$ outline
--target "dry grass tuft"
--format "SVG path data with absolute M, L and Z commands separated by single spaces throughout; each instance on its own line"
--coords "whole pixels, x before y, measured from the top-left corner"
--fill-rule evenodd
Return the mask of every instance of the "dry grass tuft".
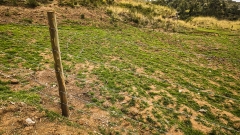
M 189 22 L 192 25 L 200 27 L 208 28 L 217 29 L 225 29 L 236 30 L 240 30 L 240 21 L 231 21 L 223 20 L 219 20 L 213 17 L 197 17 L 193 19 Z
M 187 22 L 182 20 L 176 20 L 176 10 L 166 7 L 158 5 L 151 4 L 151 3 L 139 0 L 116 0 L 117 4 L 109 7 L 108 8 L 112 13 L 112 17 L 113 17 L 122 21 L 131 20 L 137 20 L 137 23 L 140 24 L 144 25 L 146 27 L 150 27 L 168 29 L 169 27 L 172 29 L 179 29 L 184 30 L 185 28 L 190 29 L 199 27 L 203 28 L 218 29 L 239 30 L 240 30 L 240 19 L 239 21 L 235 21 L 219 20 L 213 17 L 196 17 Z M 137 10 L 133 11 L 132 9 L 127 7 L 121 6 L 121 4 L 126 5 L 132 5 L 132 7 L 141 7 L 144 9 L 151 9 L 151 13 L 146 14 L 142 11 Z
M 140 5 L 144 8 L 149 8 L 153 9 L 154 12 L 159 15 L 162 16 L 166 17 L 175 16 L 176 12 L 175 9 L 173 9 L 165 6 L 150 4 L 152 3 L 145 2 L 138 0 L 140 1 L 132 0 L 119 0 L 118 3 L 126 4 L 130 4 L 134 6 L 138 6 Z

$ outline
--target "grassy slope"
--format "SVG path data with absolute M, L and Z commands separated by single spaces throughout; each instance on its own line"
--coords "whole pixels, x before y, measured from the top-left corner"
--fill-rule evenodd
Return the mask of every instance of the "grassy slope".
M 91 83 L 92 87 L 88 89 L 92 95 L 92 101 L 101 104 L 108 100 L 112 107 L 124 114 L 137 120 L 152 124 L 157 128 L 167 132 L 173 127 L 187 134 L 213 132 L 222 132 L 235 134 L 236 132 L 222 128 L 218 131 L 219 127 L 213 124 L 214 123 L 237 130 L 239 129 L 240 112 L 239 103 L 240 97 L 239 93 L 240 87 L 239 81 L 240 77 L 239 56 L 240 45 L 239 35 L 228 31 L 200 29 L 198 31 L 189 33 L 163 33 L 151 31 L 144 31 L 131 26 L 125 26 L 113 28 L 101 28 L 78 26 L 60 26 L 59 31 L 63 63 L 67 74 L 70 75 L 78 71 L 78 78 L 84 79 L 83 80 L 76 83 L 82 89 L 88 85 L 88 81 L 84 80 L 90 80 L 94 77 L 98 78 Z M 4 72 L 20 67 L 38 71 L 43 70 L 50 59 L 44 59 L 40 54 L 51 54 L 48 33 L 48 28 L 44 26 L 0 25 L 1 36 L 0 56 L 1 62 L 1 71 Z M 83 69 L 77 71 L 74 67 L 80 63 L 88 65 L 94 68 L 89 71 L 87 66 Z M 1 95 L 4 95 L 10 91 L 5 89 L 6 83 L 1 83 Z M 206 113 L 199 112 L 200 109 L 206 109 Z M 137 110 L 138 113 L 133 115 L 132 110 Z M 1 96 L 1 100 L 7 97 Z M 193 117 L 185 117 L 190 115 Z
M 113 118 L 109 128 L 98 126 L 99 133 L 136 133 L 155 134 L 164 133 L 177 134 L 181 133 L 190 134 L 223 133 L 236 134 L 240 127 L 240 110 L 239 106 L 240 98 L 239 93 L 240 87 L 239 60 L 240 40 L 238 31 L 229 31 L 239 29 L 239 22 L 228 22 L 231 26 L 222 21 L 217 21 L 212 18 L 195 18 L 189 23 L 164 18 L 173 14 L 173 10 L 141 3 L 123 1 L 113 7 L 108 7 L 107 12 L 110 17 L 110 24 L 106 23 L 103 27 L 97 28 L 93 26 L 78 26 L 72 24 L 81 24 L 89 19 L 69 21 L 72 26 L 59 26 L 59 32 L 64 70 L 68 80 L 74 79 L 69 88 L 76 95 L 86 92 L 85 100 L 93 103 L 108 112 Z M 89 119 L 89 115 L 82 115 L 85 110 L 77 105 L 71 98 L 70 107 L 72 114 L 71 119 L 67 120 L 62 118 L 57 114 L 48 110 L 48 106 L 40 105 L 39 91 L 51 95 L 47 87 L 38 87 L 39 85 L 32 82 L 33 77 L 38 79 L 37 73 L 48 70 L 53 68 L 48 30 L 47 26 L 33 25 L 5 25 L 0 25 L 0 58 L 1 64 L 0 99 L 4 101 L 25 102 L 45 111 L 47 117 L 51 120 L 58 119 L 73 127 L 79 127 L 79 122 L 74 122 L 82 117 Z M 8 82 L 8 74 L 20 81 L 20 91 L 16 91 L 14 86 Z M 140 29 L 127 25 L 123 25 L 121 21 L 140 27 L 144 27 L 147 29 Z M 177 33 L 157 32 L 153 30 L 177 31 Z M 46 101 L 56 106 L 50 98 Z M 8 132 L 0 129 L 0 134 Z M 130 122 L 132 126 L 127 126 L 126 121 Z M 30 79 L 22 74 L 30 75 Z M 204 19 L 210 23 L 203 23 Z M 141 123 L 136 124 L 133 119 Z M 198 112 L 202 109 L 207 112 Z M 141 8 L 141 12 L 136 11 Z M 73 89 L 73 86 L 79 87 Z

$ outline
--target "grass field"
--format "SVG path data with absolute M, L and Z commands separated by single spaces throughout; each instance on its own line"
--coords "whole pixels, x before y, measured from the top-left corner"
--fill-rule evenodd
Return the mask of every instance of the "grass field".
M 172 132 L 184 134 L 239 134 L 240 124 L 240 109 L 239 105 L 240 99 L 240 37 L 239 32 L 226 30 L 214 30 L 198 28 L 190 32 L 168 33 L 158 32 L 150 30 L 139 29 L 131 26 L 125 25 L 125 26 L 109 28 L 98 28 L 87 26 L 59 26 L 59 32 L 61 48 L 61 52 L 66 79 L 75 76 L 74 83 L 80 89 L 72 89 L 76 94 L 86 90 L 89 98 L 85 99 L 103 108 L 108 112 L 117 120 L 120 114 L 148 125 L 134 125 L 132 122 L 130 129 L 142 129 L 135 131 L 136 134 L 147 133 L 155 134 Z M 13 71 L 28 70 L 27 72 L 38 72 L 53 68 L 53 64 L 49 34 L 47 26 L 27 25 L 0 25 L 0 49 L 1 73 L 8 74 L 12 73 Z M 20 80 L 21 86 L 20 91 L 13 91 L 8 81 L 2 77 L 0 84 L 1 100 L 7 100 L 11 97 L 18 101 L 26 101 L 30 104 L 39 100 L 39 96 L 33 89 L 35 85 L 26 90 L 24 86 L 30 82 L 20 76 L 13 76 Z M 108 134 L 110 129 L 104 129 L 104 127 L 100 127 L 99 132 Z M 118 128 L 128 128 L 127 126 L 116 123 Z M 120 130 L 114 134 L 130 133 L 129 132 Z M 112 114 L 113 110 L 117 115 Z M 30 95 L 25 93 L 30 91 Z

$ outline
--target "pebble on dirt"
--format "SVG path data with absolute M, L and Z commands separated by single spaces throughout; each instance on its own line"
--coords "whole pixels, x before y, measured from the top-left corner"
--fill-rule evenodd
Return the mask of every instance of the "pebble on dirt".
M 27 117 L 26 122 L 28 125 L 32 125 L 36 123 L 32 120 L 33 119 L 28 118 Z
M 19 81 L 17 79 L 13 79 L 9 82 L 12 84 L 19 84 Z

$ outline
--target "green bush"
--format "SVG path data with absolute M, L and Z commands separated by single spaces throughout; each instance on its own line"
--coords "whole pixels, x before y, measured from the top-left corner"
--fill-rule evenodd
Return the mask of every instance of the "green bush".
M 12 0 L 12 3 L 15 7 L 17 4 L 17 0 Z
M 85 15 L 83 14 L 81 14 L 80 17 L 81 19 L 85 19 Z
M 108 9 L 107 9 L 106 13 L 109 15 L 112 15 L 113 13 L 113 11 Z
M 0 4 L 3 4 L 4 2 L 4 0 L 0 0 Z
M 96 7 L 105 3 L 104 2 L 103 0 L 81 0 L 80 3 L 81 5 L 86 6 L 92 6 Z
M 37 1 L 35 0 L 27 0 L 27 5 L 32 8 L 34 8 L 38 6 L 39 5 Z
M 114 0 L 106 0 L 107 4 L 111 5 L 114 4 Z
M 54 1 L 52 0 L 36 0 L 40 3 L 48 3 L 50 1 Z
M 22 21 L 23 22 L 27 23 L 32 24 L 33 20 L 30 18 L 26 18 L 22 19 Z

